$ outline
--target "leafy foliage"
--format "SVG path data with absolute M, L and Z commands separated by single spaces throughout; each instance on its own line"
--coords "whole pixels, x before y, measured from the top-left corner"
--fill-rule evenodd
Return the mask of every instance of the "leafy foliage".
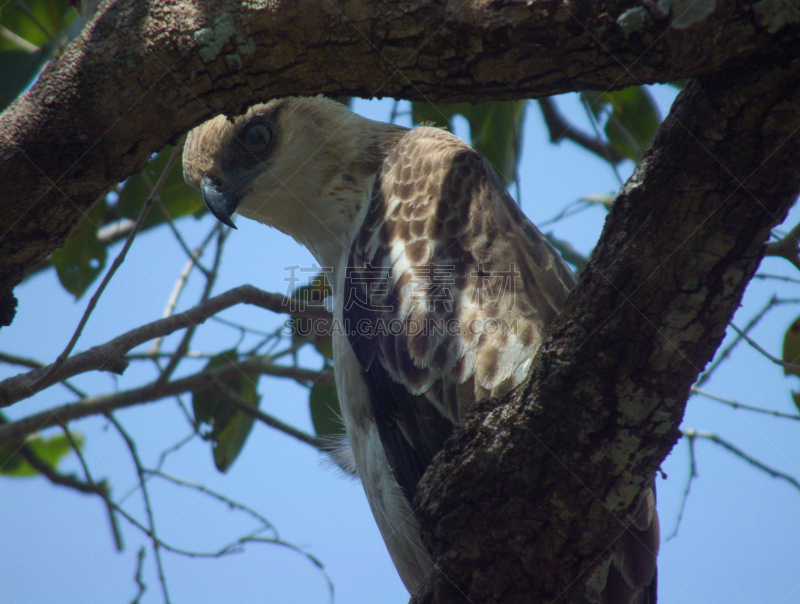
M 412 119 L 415 124 L 425 123 L 452 130 L 452 119 L 457 114 L 461 115 L 469 121 L 472 146 L 488 160 L 500 177 L 505 187 L 516 180 L 516 168 L 519 157 L 524 119 L 527 101 L 518 100 L 475 104 L 464 103 L 446 104 L 434 104 L 418 102 L 412 103 Z
M 795 365 L 800 365 L 800 316 L 792 323 L 785 333 L 782 352 L 783 360 L 787 363 Z M 792 374 L 800 376 L 800 370 L 788 367 L 784 367 L 784 373 L 787 375 Z
M 149 196 L 152 186 L 162 173 L 172 153 L 172 147 L 168 146 L 150 160 L 142 173 L 133 176 L 124 183 L 120 191 L 118 200 L 114 208 L 118 216 L 134 220 L 138 217 L 145 199 Z M 203 215 L 207 210 L 201 198 L 185 183 L 180 162 L 175 163 L 158 195 L 172 219 L 188 215 Z M 165 223 L 167 219 L 161 211 L 154 209 L 148 215 L 142 228 L 147 229 Z
M 338 396 L 335 388 L 321 383 L 315 383 L 310 390 L 310 409 L 311 417 L 315 432 L 319 436 L 334 436 L 344 434 L 344 426 L 341 417 L 341 411 Z
M 604 130 L 610 144 L 618 155 L 637 162 L 652 141 L 661 121 L 655 102 L 644 87 L 630 87 L 625 89 L 611 92 L 583 92 L 583 97 L 597 120 L 605 120 Z
M 0 10 L 0 25 L 3 29 L 3 34 L 0 38 L 0 111 L 12 102 L 33 80 L 47 61 L 51 59 L 68 38 L 67 27 L 77 18 L 77 13 L 66 0 L 27 0 L 23 3 L 5 2 Z
M 42 462 L 55 470 L 60 460 L 72 450 L 70 443 L 65 435 L 58 435 L 48 439 L 38 436 L 26 440 L 24 445 Z M 19 445 L 8 445 L 0 449 L 0 474 L 15 477 L 28 477 L 38 475 L 38 471 L 31 466 L 21 453 Z M 73 440 L 80 446 L 82 442 L 82 436 L 72 433 Z
M 296 346 L 302 342 L 311 342 L 317 351 L 327 360 L 333 361 L 333 347 L 329 321 L 322 319 L 317 319 L 293 317 L 289 321 L 289 325 L 293 342 Z M 325 273 L 321 272 L 309 280 L 308 284 L 297 287 L 292 294 L 291 298 L 299 306 L 309 306 L 324 307 L 326 298 L 331 295 L 332 289 Z
M 220 472 L 226 472 L 238 456 L 253 426 L 254 418 L 235 408 L 212 392 L 195 392 L 191 398 L 196 425 L 206 424 L 212 428 L 206 435 L 212 442 L 212 448 L 215 465 Z M 256 392 L 258 375 L 242 375 L 224 382 L 228 388 L 245 400 L 255 408 L 259 407 L 260 399 Z M 209 369 L 223 365 L 237 359 L 239 354 L 234 350 L 228 350 L 212 357 L 204 368 Z
M 99 236 L 101 227 L 109 222 L 124 218 L 132 220 L 137 219 L 154 183 L 165 168 L 173 149 L 168 146 L 149 161 L 143 172 L 128 179 L 121 187 L 116 203 L 108 203 L 112 196 L 98 202 L 77 229 L 70 234 L 63 247 L 53 252 L 52 259 L 63 287 L 79 299 L 105 267 L 107 248 L 111 241 L 103 241 Z M 200 197 L 192 191 L 184 181 L 180 164 L 174 164 L 159 194 L 164 206 L 172 219 L 188 215 L 200 216 L 207 211 Z M 144 230 L 164 224 L 168 218 L 158 209 L 153 209 L 148 213 L 143 226 Z
M 800 317 L 798 317 L 789 327 L 786 331 L 784 337 L 782 351 L 782 360 L 793 365 L 800 365 Z M 784 371 L 785 375 L 796 375 L 800 376 L 800 370 L 792 367 L 784 367 Z M 800 410 L 800 392 L 796 392 L 792 391 L 792 399 L 796 407 Z
M 99 239 L 98 232 L 107 208 L 106 200 L 101 200 L 92 207 L 84 219 L 67 239 L 64 246 L 52 252 L 52 261 L 62 286 L 76 298 L 80 298 L 91 284 L 102 271 L 107 257 L 107 248 Z

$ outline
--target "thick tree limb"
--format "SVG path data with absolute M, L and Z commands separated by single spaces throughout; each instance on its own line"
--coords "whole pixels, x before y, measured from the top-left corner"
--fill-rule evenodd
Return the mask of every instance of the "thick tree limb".
M 715 73 L 767 55 L 775 63 L 798 54 L 798 17 L 792 5 L 765 0 L 751 4 L 701 0 L 688 7 L 678 0 L 644 4 L 493 0 L 445 3 L 429 0 L 398 3 L 382 1 L 254 3 L 233 1 L 119 0 L 107 7 L 42 75 L 34 86 L 0 117 L 0 180 L 3 184 L 3 230 L 0 234 L 0 326 L 12 321 L 15 304 L 11 291 L 30 269 L 60 245 L 90 205 L 116 183 L 141 170 L 152 153 L 216 112 L 238 112 L 254 101 L 290 94 L 328 93 L 448 101 L 478 101 L 531 97 L 584 89 L 606 89 Z
M 437 565 L 432 580 L 415 594 L 413 602 L 586 602 L 585 585 L 619 535 L 637 496 L 676 441 L 690 386 L 717 348 L 746 285 L 760 262 L 771 227 L 780 222 L 800 191 L 800 59 L 780 68 L 754 62 L 751 68 L 692 82 L 680 95 L 650 149 L 616 199 L 597 248 L 534 363 L 530 381 L 505 405 L 488 402 L 449 441 L 421 481 L 417 499 L 424 533 Z

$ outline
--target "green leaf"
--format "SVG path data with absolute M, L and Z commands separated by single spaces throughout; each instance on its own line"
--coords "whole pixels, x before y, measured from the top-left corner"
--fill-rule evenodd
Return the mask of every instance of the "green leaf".
M 437 105 L 417 102 L 412 103 L 412 119 L 415 124 L 426 123 L 439 127 L 451 129 L 453 116 L 460 113 L 470 124 L 471 145 L 486 158 L 498 174 L 504 186 L 508 186 L 515 178 L 520 149 L 523 123 L 527 104 L 525 100 L 512 101 L 492 102 L 473 105 L 468 103 L 442 104 Z
M 0 10 L 0 23 L 9 34 L 0 37 L 0 110 L 6 107 L 29 86 L 46 62 L 50 60 L 68 38 L 60 34 L 75 20 L 77 13 L 66 0 L 24 0 L 24 2 L 5 2 Z M 20 3 L 29 9 L 20 8 Z
M 332 436 L 344 434 L 344 426 L 342 420 L 340 407 L 336 389 L 330 386 L 316 382 L 311 388 L 309 401 L 311 417 L 315 432 L 319 436 Z
M 199 216 L 207 211 L 201 197 L 185 183 L 180 162 L 176 162 L 167 177 L 159 195 L 170 215 L 174 219 L 191 214 Z M 114 207 L 119 216 L 136 220 L 151 190 L 142 174 L 138 174 L 129 178 L 121 188 L 118 201 Z M 172 152 L 172 147 L 166 147 L 149 161 L 143 172 L 147 177 L 151 185 L 155 184 L 163 172 Z M 143 229 L 151 228 L 167 221 L 162 212 L 157 208 L 152 208 L 145 220 Z
M 782 352 L 782 360 L 787 363 L 794 365 L 800 365 L 800 317 L 798 317 L 789 327 L 786 331 L 784 336 Z M 785 375 L 793 374 L 800 376 L 800 370 L 787 367 L 783 367 Z
M 622 90 L 602 93 L 588 91 L 583 94 L 596 118 L 601 119 L 607 115 L 604 130 L 611 146 L 619 155 L 638 162 L 644 151 L 650 144 L 661 122 L 657 107 L 649 92 L 644 87 L 630 87 Z
M 238 456 L 253 426 L 254 418 L 236 409 L 213 393 L 207 392 L 197 392 L 192 395 L 192 403 L 195 420 L 198 427 L 202 424 L 207 424 L 211 429 L 207 436 L 212 442 L 212 448 L 215 465 L 220 472 L 226 472 Z M 241 375 L 225 382 L 228 387 L 254 407 L 258 408 L 261 399 L 256 392 L 258 374 Z M 216 355 L 210 359 L 205 368 L 208 369 L 226 364 L 239 358 L 236 350 L 229 350 Z
M 311 342 L 319 353 L 327 359 L 333 360 L 332 336 L 330 332 L 330 320 L 296 317 L 290 317 L 289 322 L 293 344 L 302 341 Z M 325 305 L 325 299 L 332 294 L 332 290 L 325 273 L 321 272 L 309 280 L 308 284 L 296 288 L 292 294 L 291 298 L 298 308 L 314 306 L 319 307 Z
M 0 52 L 0 111 L 8 106 L 26 89 L 41 70 L 44 64 L 52 56 L 52 50 L 49 46 L 33 53 L 20 50 L 6 50 Z
M 48 439 L 36 436 L 25 441 L 25 445 L 42 461 L 52 468 L 56 468 L 61 458 L 72 450 L 69 441 L 64 434 Z M 16 477 L 27 477 L 39 474 L 24 458 L 19 452 L 19 445 L 14 444 L 0 448 L 0 474 Z M 84 439 L 80 434 L 72 433 L 73 438 L 80 448 Z
M 24 2 L 4 2 L 0 11 L 0 24 L 17 36 L 29 43 L 38 47 L 51 43 L 56 39 L 59 32 L 69 26 L 77 18 L 77 13 L 67 0 L 24 0 Z M 0 50 L 19 49 L 20 45 L 6 37 L 0 37 Z M 19 6 L 24 3 L 24 7 Z
M 92 207 L 84 219 L 67 239 L 63 247 L 52 252 L 52 260 L 57 272 L 58 277 L 63 287 L 78 299 L 84 294 L 87 289 L 102 271 L 104 267 L 107 253 L 105 245 L 98 239 L 98 229 L 107 210 L 106 200 L 100 200 Z
M 551 233 L 545 233 L 545 237 L 561 255 L 564 260 L 574 266 L 576 274 L 580 273 L 586 266 L 588 262 L 588 259 L 575 249 L 569 242 L 558 239 Z
M 215 442 L 213 446 L 213 456 L 215 464 L 218 470 L 223 473 L 227 471 L 238 456 L 251 430 L 254 423 L 254 418 L 241 412 L 237 411 L 233 417 L 224 428 L 217 434 Z M 258 399 L 253 406 L 258 407 Z

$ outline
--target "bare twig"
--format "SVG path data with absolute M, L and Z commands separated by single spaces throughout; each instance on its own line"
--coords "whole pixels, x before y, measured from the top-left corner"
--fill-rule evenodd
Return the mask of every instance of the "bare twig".
M 180 362 L 184 357 L 188 350 L 191 339 L 193 336 L 197 325 L 189 325 L 186 330 L 179 344 L 167 365 L 160 374 L 156 382 L 157 385 L 165 384 Z M 208 271 L 204 271 L 206 278 L 206 283 L 200 298 L 200 303 L 205 303 L 208 299 L 215 282 L 224 243 L 228 230 L 219 228 L 218 233 L 216 251 L 212 267 Z
M 777 358 L 769 353 L 732 323 L 728 324 L 752 347 L 754 348 L 772 362 L 781 366 L 787 370 L 792 370 L 792 372 L 800 374 L 800 365 L 792 364 Z
M 103 498 L 105 503 L 112 533 L 117 551 L 121 552 L 124 548 L 122 537 L 114 510 L 114 505 L 110 496 L 110 490 L 106 490 L 106 494 Z M 93 484 L 98 484 L 93 478 L 80 446 L 66 425 L 62 424 L 61 426 L 65 436 L 75 454 L 78 458 L 84 473 L 86 481 Z
M 321 569 L 325 569 L 323 564 L 314 556 L 295 545 L 274 537 L 262 537 L 258 535 L 265 530 L 270 530 L 269 527 L 261 527 L 238 539 L 214 551 L 196 551 L 179 548 L 161 540 L 153 532 L 122 508 L 117 508 L 118 512 L 135 527 L 152 540 L 156 540 L 161 548 L 172 553 L 191 558 L 217 558 L 243 551 L 242 546 L 249 542 L 256 542 L 267 543 L 284 546 L 304 556 Z
M 219 223 L 214 226 L 206 237 L 196 249 L 193 253 L 187 249 L 189 255 L 189 259 L 177 280 L 166 306 L 163 317 L 168 317 L 172 315 L 177 304 L 178 299 L 186 284 L 192 268 L 197 267 L 208 279 L 210 272 L 201 265 L 198 260 L 215 233 L 220 227 Z M 163 338 L 157 338 L 153 343 L 151 349 L 151 353 L 155 353 L 159 350 Z M 180 239 L 181 243 L 184 240 Z
M 138 590 L 130 604 L 140 604 L 140 601 L 146 590 L 146 585 L 142 579 L 142 574 L 143 564 L 145 557 L 146 550 L 145 547 L 141 547 L 138 552 L 137 557 L 137 570 L 134 579 L 137 585 Z
M 783 275 L 778 275 L 766 273 L 756 273 L 753 277 L 754 279 L 767 280 L 776 280 L 785 282 L 790 283 L 800 283 L 800 279 L 787 276 Z
M 165 462 L 167 457 L 173 453 L 179 451 L 182 447 L 193 439 L 198 436 L 197 432 L 194 430 L 173 445 L 162 451 L 155 469 L 152 473 L 159 473 Z
M 117 409 L 150 402 L 185 392 L 206 391 L 213 388 L 216 380 L 223 382 L 246 373 L 258 373 L 294 379 L 306 383 L 318 382 L 333 385 L 333 370 L 314 371 L 296 367 L 288 367 L 277 365 L 258 359 L 249 359 L 244 361 L 231 363 L 202 371 L 186 377 L 169 382 L 157 388 L 152 383 L 141 388 L 88 398 L 80 402 L 62 405 L 40 413 L 23 418 L 0 427 L 0 446 L 21 441 L 30 434 L 50 426 L 62 424 L 88 416 L 108 413 Z
M 683 433 L 688 437 L 693 438 L 703 438 L 723 447 L 735 455 L 771 476 L 786 481 L 800 491 L 800 482 L 793 477 L 785 473 L 770 467 L 744 452 L 736 446 L 713 433 L 703 432 L 692 430 L 688 430 Z
M 0 362 L 22 366 L 30 368 L 40 368 L 44 366 L 44 363 L 36 360 L 6 353 L 0 352 Z
M 127 218 L 123 218 L 100 228 L 97 233 L 97 238 L 103 245 L 107 247 L 123 239 L 127 238 L 134 227 L 136 223 L 132 220 Z
M 164 450 L 159 457 L 158 463 L 155 469 L 147 469 L 147 479 L 159 473 L 167 457 L 171 454 L 181 449 L 186 444 L 196 437 L 199 437 L 199 433 L 193 429 L 193 431 L 173 445 Z M 128 489 L 128 491 L 118 499 L 117 504 L 121 506 L 130 496 L 138 490 L 138 486 L 135 486 Z
M 90 482 L 85 482 L 79 479 L 74 475 L 68 475 L 60 473 L 54 469 L 51 465 L 44 461 L 26 444 L 22 444 L 17 451 L 34 470 L 41 474 L 49 481 L 53 484 L 70 488 L 82 493 L 99 495 L 106 499 L 108 495 L 108 485 L 104 480 L 98 483 Z
M 766 246 L 764 255 L 771 256 L 783 257 L 793 264 L 796 268 L 800 269 L 800 256 L 799 252 L 800 240 L 800 224 L 798 224 L 786 235 L 777 241 L 769 242 Z
M 240 303 L 251 304 L 278 313 L 290 313 L 296 316 L 311 318 L 329 318 L 330 314 L 323 307 L 308 305 L 300 309 L 283 295 L 268 293 L 249 285 L 243 285 L 208 300 L 187 311 L 145 325 L 129 331 L 106 343 L 70 357 L 57 369 L 42 368 L 3 380 L 0 384 L 0 407 L 8 406 L 53 384 L 78 374 L 91 370 L 103 370 L 121 374 L 128 365 L 123 356 L 131 349 L 154 338 L 170 334 L 178 330 L 201 323 L 220 311 Z
M 686 435 L 689 451 L 689 473 L 682 497 L 681 506 L 675 524 L 673 531 L 669 535 L 665 537 L 665 541 L 669 541 L 676 536 L 681 522 L 693 480 L 698 477 L 694 445 L 696 433 L 684 432 L 685 437 Z
M 198 251 L 192 252 L 175 225 L 174 221 L 166 206 L 160 196 L 160 189 L 153 185 L 146 170 L 141 172 L 142 180 L 149 191 L 149 195 L 153 196 L 156 205 L 164 217 L 166 222 L 180 246 L 184 251 L 192 263 L 202 272 L 208 276 L 208 271 L 201 265 L 197 261 Z M 183 139 L 175 147 L 172 152 L 175 153 L 175 149 L 182 150 L 183 146 Z
M 753 406 L 741 403 L 718 396 L 693 386 L 691 389 L 692 392 L 706 397 L 710 399 L 727 405 L 735 409 L 740 409 L 768 415 L 785 419 L 797 420 L 800 421 L 800 415 L 781 412 L 776 410 Z
M 622 159 L 611 146 L 600 138 L 591 137 L 576 129 L 564 119 L 558 110 L 552 98 L 546 97 L 538 100 L 549 134 L 551 142 L 557 143 L 564 139 L 571 140 L 580 146 L 604 159 L 613 165 L 617 163 Z
M 731 353 L 746 334 L 750 332 L 770 309 L 778 303 L 775 295 L 773 295 L 764 307 L 746 324 L 742 334 L 738 334 L 735 338 L 716 355 L 714 360 L 711 364 L 699 377 L 695 383 L 698 387 L 703 385 L 720 365 Z
M 270 332 L 253 328 L 230 320 L 215 316 L 210 319 L 214 321 L 241 331 L 247 333 L 270 339 L 276 337 L 276 331 Z M 277 330 L 277 335 L 279 335 L 282 328 Z
M 16 45 L 24 51 L 32 54 L 37 52 L 41 49 L 33 44 L 1 25 L 0 26 L 0 37 L 1 37 Z
M 173 151 L 164 170 L 151 193 L 145 201 L 134 227 L 131 231 L 122 249 L 112 263 L 98 287 L 92 296 L 82 317 L 74 333 L 66 347 L 56 360 L 41 377 L 42 381 L 46 381 L 49 374 L 55 372 L 67 359 L 77 342 L 96 305 L 108 284 L 124 260 L 136 236 L 141 229 L 153 203 L 153 198 L 163 185 L 173 164 L 179 155 L 180 148 L 176 147 Z
M 395 124 L 397 118 L 400 114 L 399 109 L 400 101 L 395 98 L 390 115 L 389 122 Z
M 193 267 L 200 265 L 196 263 L 196 257 L 191 257 L 185 265 L 178 278 L 164 310 L 163 317 L 168 317 L 173 315 L 176 306 L 181 293 L 188 281 L 189 276 Z M 163 337 L 155 339 L 150 349 L 150 355 L 154 357 L 159 352 Z M 197 250 L 194 255 L 199 256 L 199 250 Z
M 586 92 L 585 91 L 580 93 L 579 98 L 580 98 L 586 114 L 594 130 L 596 138 L 601 140 L 603 137 L 600 130 L 600 125 Z M 618 164 L 612 162 L 610 165 L 616 176 L 621 187 L 623 185 L 623 181 L 618 168 Z M 598 97 L 595 102 L 599 101 Z
M 314 447 L 321 452 L 330 452 L 330 440 L 318 437 L 311 436 L 255 408 L 252 404 L 230 388 L 220 380 L 215 380 L 213 388 L 214 392 L 223 400 L 238 410 L 265 423 L 265 424 Z
M 248 506 L 233 500 L 218 492 L 214 491 L 203 485 L 198 483 L 194 483 L 168 474 L 160 470 L 147 471 L 153 476 L 157 476 L 167 481 L 179 486 L 195 490 L 199 492 L 223 503 L 230 509 L 237 509 L 247 514 L 262 524 L 262 526 L 272 531 L 276 540 L 278 537 L 278 533 L 274 525 L 258 512 Z
M 81 480 L 74 475 L 60 473 L 49 463 L 41 459 L 33 449 L 26 443 L 20 444 L 17 453 L 37 472 L 47 479 L 52 484 L 69 488 L 85 494 L 91 494 L 99 496 L 103 499 L 108 509 L 112 531 L 118 551 L 122 550 L 121 535 L 113 512 L 109 486 L 105 480 L 97 482 L 92 479 L 78 444 L 71 433 L 64 427 L 66 437 L 71 447 L 77 454 L 83 467 L 86 480 Z M 6 419 L 0 414 L 0 424 L 5 424 Z
M 145 471 L 139 459 L 135 443 L 122 426 L 113 416 L 114 415 L 108 412 L 107 417 L 121 435 L 127 446 L 131 454 L 132 459 L 135 465 L 143 498 L 143 502 L 148 520 L 149 528 L 148 534 L 151 538 L 153 549 L 155 556 L 159 579 L 162 589 L 165 604 L 170 603 L 166 580 L 160 553 L 161 543 L 156 534 L 155 523 L 154 517 L 145 479 Z
M 153 361 L 164 358 L 171 358 L 175 352 L 159 352 L 133 353 L 125 354 L 125 358 L 127 361 L 148 360 Z M 189 351 L 184 355 L 186 358 L 199 359 L 209 359 L 215 356 L 218 353 L 194 351 Z
M 536 224 L 540 230 L 549 225 L 579 213 L 591 207 L 598 205 L 602 205 L 607 210 L 613 205 L 614 195 L 594 194 L 590 194 L 567 204 L 558 214 L 551 218 Z

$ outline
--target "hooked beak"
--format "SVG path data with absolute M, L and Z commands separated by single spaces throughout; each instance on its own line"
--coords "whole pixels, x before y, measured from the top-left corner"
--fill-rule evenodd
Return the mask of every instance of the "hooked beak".
M 203 200 L 212 214 L 224 224 L 234 229 L 238 228 L 232 223 L 231 217 L 239 203 L 241 199 L 240 190 L 233 190 L 222 181 L 214 176 L 206 175 L 201 179 L 200 185 L 200 189 Z

